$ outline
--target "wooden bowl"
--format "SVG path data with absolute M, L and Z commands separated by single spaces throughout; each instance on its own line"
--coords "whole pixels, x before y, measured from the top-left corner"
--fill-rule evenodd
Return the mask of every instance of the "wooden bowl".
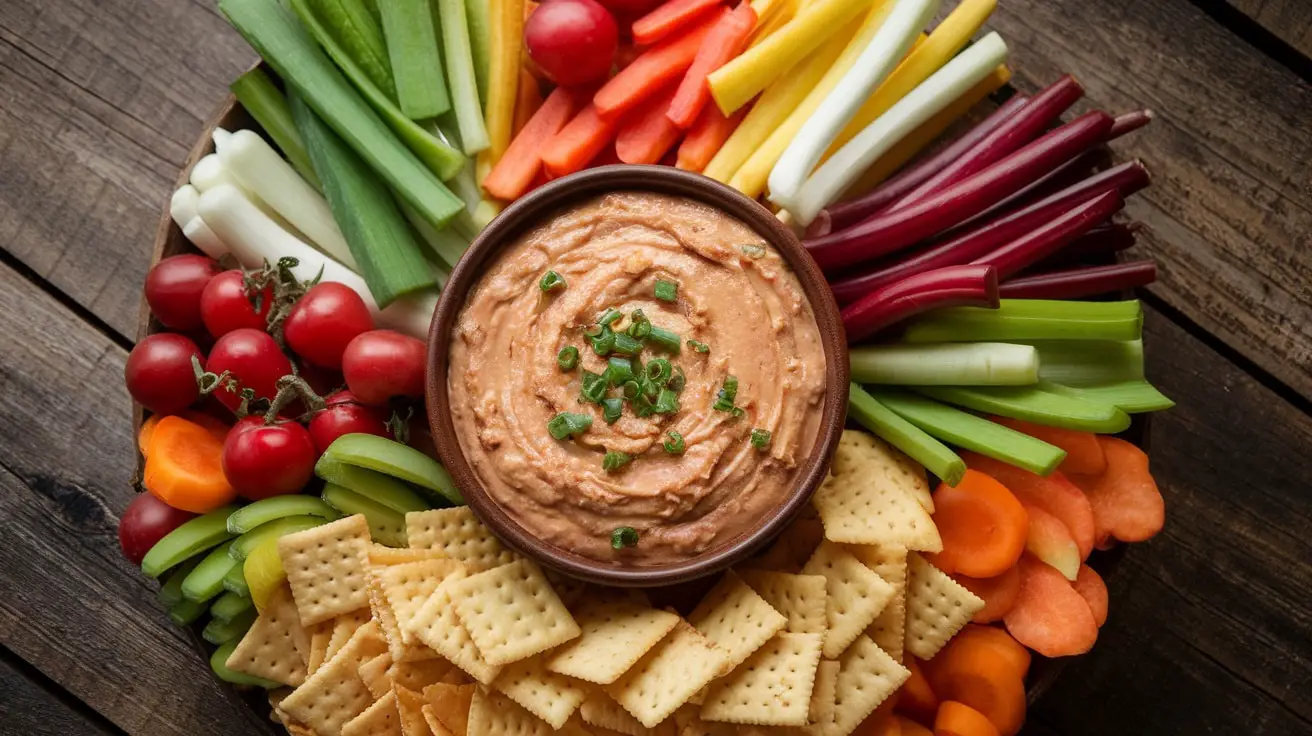
M 706 177 L 670 167 L 616 165 L 587 170 L 553 181 L 515 202 L 482 231 L 455 268 L 441 296 L 429 338 L 426 402 L 430 426 L 439 455 L 472 509 L 495 534 L 516 551 L 566 575 L 600 584 L 630 587 L 649 587 L 678 584 L 716 573 L 753 554 L 785 528 L 804 507 L 825 476 L 845 421 L 848 396 L 848 362 L 846 340 L 836 303 L 821 272 L 791 230 L 781 224 L 766 208 L 732 189 Z M 515 241 L 518 235 L 572 204 L 615 191 L 640 191 L 679 196 L 707 204 L 744 222 L 776 249 L 795 273 L 814 312 L 826 360 L 826 388 L 820 432 L 787 497 L 747 532 L 695 557 L 663 566 L 625 567 L 589 558 L 532 535 L 491 498 L 463 455 L 448 406 L 448 358 L 452 332 L 470 291 L 506 246 Z

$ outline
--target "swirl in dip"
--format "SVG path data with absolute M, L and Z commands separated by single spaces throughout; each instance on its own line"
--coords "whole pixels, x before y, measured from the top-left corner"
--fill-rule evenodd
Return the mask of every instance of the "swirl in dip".
M 628 566 L 653 566 L 686 560 L 748 533 L 789 494 L 818 437 L 825 384 L 825 358 L 814 313 L 796 277 L 777 252 L 744 223 L 712 207 L 681 197 L 624 191 L 591 199 L 562 211 L 508 243 L 470 294 L 453 333 L 448 374 L 450 409 L 462 451 L 492 498 L 534 536 L 586 557 Z M 608 346 L 611 332 L 644 336 L 643 319 L 665 339 L 642 337 L 637 355 L 623 355 Z M 638 399 L 624 399 L 624 372 L 608 373 L 608 358 L 628 359 L 633 367 Z M 660 380 L 660 358 L 685 379 Z M 622 528 L 630 546 L 616 551 L 611 536 Z M 624 316 L 602 328 L 603 315 L 614 309 Z M 578 349 L 577 364 L 569 368 L 569 346 Z M 633 350 L 634 342 L 619 338 L 617 345 Z M 610 354 L 597 355 L 594 339 Z M 650 368 L 656 378 L 638 383 Z M 555 278 L 565 282 L 544 290 Z

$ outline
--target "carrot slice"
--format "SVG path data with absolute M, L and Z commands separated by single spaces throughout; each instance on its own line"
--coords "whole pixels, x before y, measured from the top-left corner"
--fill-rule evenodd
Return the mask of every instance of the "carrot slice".
M 1065 450 L 1068 453 L 1057 469 L 1066 474 L 1085 474 L 1092 475 L 1102 473 L 1106 466 L 1106 460 L 1096 434 L 1063 428 L 1045 426 L 1006 417 L 990 417 L 993 421 L 1036 438 Z
M 641 106 L 625 116 L 617 133 L 615 149 L 619 159 L 625 163 L 634 164 L 656 164 L 674 145 L 682 135 L 682 130 L 671 121 L 666 112 L 676 92 L 676 87 L 672 86 L 644 102 Z
M 901 731 L 901 736 L 935 736 L 930 730 L 921 724 L 915 721 L 905 717 L 899 717 L 898 719 Z
M 206 513 L 231 502 L 237 494 L 223 473 L 221 461 L 223 442 L 204 426 L 177 416 L 168 416 L 160 419 L 152 433 L 142 481 L 145 488 L 162 501 L 175 508 L 194 513 Z
M 701 173 L 723 145 L 737 128 L 751 107 L 746 105 L 727 118 L 716 105 L 705 105 L 697 120 L 689 130 L 683 142 L 679 147 L 676 164 L 678 168 Z
M 957 582 L 985 601 L 985 606 L 972 617 L 972 622 L 982 624 L 1000 621 L 1014 604 L 1020 587 L 1019 567 L 1013 566 L 1000 575 L 990 578 L 974 578 L 958 574 L 952 576 Z
M 927 723 L 932 721 L 939 705 L 939 701 L 924 673 L 921 662 L 909 655 L 905 664 L 911 674 L 901 687 L 897 708 L 899 712 L 913 718 Z
M 860 724 L 851 732 L 857 736 L 900 736 L 901 731 L 899 722 L 893 711 L 898 703 L 900 690 L 892 696 L 886 699 Z
M 1023 504 L 1040 508 L 1061 520 L 1066 526 L 1078 546 L 1081 559 L 1086 559 L 1094 546 L 1096 532 L 1094 514 L 1090 500 L 1080 488 L 1058 471 L 1046 478 L 1008 464 L 974 453 L 963 453 L 962 457 L 968 467 L 977 469 L 992 476 L 1007 487 Z
M 1021 589 L 1015 604 L 1003 619 L 1008 632 L 1021 644 L 1045 656 L 1052 657 L 1067 656 L 1084 653 L 1091 649 L 1097 637 L 1098 628 L 1090 606 L 1066 578 L 1054 568 L 1027 554 L 1020 561 Z
M 692 64 L 706 36 L 719 19 L 718 12 L 653 47 L 642 54 L 602 86 L 593 99 L 596 112 L 601 118 L 612 120 L 639 105 L 685 73 Z
M 1104 581 L 1095 570 L 1086 565 L 1081 565 L 1079 572 L 1073 584 L 1076 591 L 1083 597 L 1090 608 L 1097 626 L 1101 628 L 1107 620 L 1109 605 L 1109 593 Z
M 137 442 L 139 451 L 145 458 L 149 453 L 149 447 L 150 441 L 156 427 L 161 419 L 161 415 L 152 415 L 147 417 L 139 429 L 137 435 Z
M 998 736 L 999 731 L 991 721 L 978 711 L 962 703 L 954 701 L 945 701 L 940 708 L 934 722 L 934 736 Z
M 594 104 L 587 104 L 554 136 L 548 141 L 542 152 L 542 162 L 549 177 L 559 178 L 582 169 L 614 139 L 618 121 L 601 119 Z
M 967 705 L 983 714 L 1001 734 L 1015 734 L 1023 724 L 1026 704 L 1023 678 L 1031 654 L 1004 631 L 996 628 L 971 624 L 960 633 L 932 660 L 924 664 L 926 676 L 938 697 L 945 701 L 955 701 Z
M 933 519 L 942 538 L 943 551 L 931 556 L 932 562 L 945 572 L 984 578 L 1001 574 L 1016 563 L 1025 547 L 1029 520 L 1023 506 L 1005 486 L 983 472 L 968 469 L 956 488 L 941 483 L 933 494 L 934 508 Z
M 1073 479 L 1086 493 L 1094 515 L 1096 543 L 1102 546 L 1110 537 L 1125 542 L 1145 541 L 1163 529 L 1165 518 L 1164 500 L 1149 470 L 1149 457 L 1139 448 L 1128 442 L 1112 437 L 1100 436 L 1099 441 L 1107 460 L 1107 469 L 1100 476 L 1080 476 Z
M 757 20 L 755 12 L 749 3 L 744 0 L 738 7 L 723 15 L 707 34 L 670 104 L 668 115 L 675 124 L 684 129 L 691 127 L 710 98 L 710 89 L 706 78 L 741 52 L 756 25 Z
M 1025 506 L 1029 517 L 1029 529 L 1026 546 L 1027 551 L 1059 571 L 1069 580 L 1074 581 L 1078 573 L 1082 560 L 1078 546 L 1072 537 L 1068 529 L 1058 518 L 1038 507 Z
M 586 98 L 586 94 L 567 88 L 559 87 L 553 91 L 512 142 L 510 146 L 483 183 L 484 188 L 491 196 L 507 201 L 513 201 L 527 192 L 542 167 L 543 157 L 547 146 L 567 124 Z
M 516 137 L 544 102 L 539 82 L 527 68 L 521 68 L 520 77 L 514 111 L 512 129 L 512 135 Z
M 669 0 L 635 21 L 631 26 L 633 39 L 636 45 L 649 46 L 686 27 L 719 6 L 721 0 Z
M 975 624 L 967 624 L 933 660 L 922 663 L 926 677 L 934 691 L 942 699 L 951 676 L 945 677 L 941 670 L 950 671 L 954 669 L 981 667 L 992 670 L 1003 669 L 1023 680 L 1028 672 L 1032 657 L 1031 652 L 1004 629 L 999 627 Z

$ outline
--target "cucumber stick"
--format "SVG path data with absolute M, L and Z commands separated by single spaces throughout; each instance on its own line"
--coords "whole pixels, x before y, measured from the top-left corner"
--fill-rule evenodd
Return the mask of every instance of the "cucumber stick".
M 167 614 L 170 620 L 177 626 L 184 627 L 196 622 L 206 610 L 206 602 L 183 599 L 169 608 Z
M 316 190 L 322 191 L 322 186 L 314 170 L 307 151 L 295 126 L 290 109 L 284 96 L 264 71 L 257 67 L 246 72 L 230 85 L 230 89 L 243 107 L 272 139 L 297 172 Z
M 350 57 L 375 85 L 392 99 L 396 99 L 396 89 L 387 48 L 379 19 L 367 5 L 365 0 L 308 0 L 310 8 L 325 26 L 332 32 L 335 39 Z
M 183 581 L 181 591 L 186 600 L 206 602 L 223 592 L 223 580 L 237 562 L 231 555 L 230 549 L 236 540 L 230 540 L 212 550 Z
M 1123 431 L 1130 426 L 1130 416 L 1113 404 L 1083 399 L 1030 386 L 925 386 L 912 388 L 917 392 L 939 401 L 984 413 L 1013 418 L 1042 425 L 1096 433 L 1111 434 Z
M 245 578 L 243 565 L 235 565 L 223 579 L 222 584 L 224 590 L 231 592 L 244 597 L 249 597 L 250 594 L 249 587 Z
M 466 154 L 472 155 L 489 147 L 490 143 L 484 123 L 469 29 L 466 17 L 465 0 L 430 0 L 438 4 L 443 45 L 450 84 L 450 92 L 462 147 Z
M 407 118 L 342 54 L 343 69 L 356 70 L 352 78 L 362 90 L 359 94 L 290 15 L 279 4 L 262 0 L 221 0 L 220 8 L 243 37 L 278 71 L 284 82 L 304 95 L 309 104 L 384 180 L 435 226 L 441 227 L 463 208 L 463 203 L 444 186 L 437 176 L 454 176 L 463 164 L 464 156 L 429 135 Z M 303 0 L 293 0 L 295 6 L 308 20 L 306 24 L 327 47 L 339 48 L 315 19 Z M 370 100 L 367 104 L 360 96 L 361 92 Z M 370 106 L 384 108 L 378 114 Z M 388 119 L 386 124 L 379 117 L 380 113 Z
M 370 292 L 380 307 L 385 307 L 400 297 L 434 287 L 435 283 L 423 257 L 420 247 L 387 188 L 369 167 L 328 127 L 299 94 L 293 93 L 290 100 L 294 119 L 310 153 L 316 172 L 323 183 L 330 210 L 337 221 Z
M 384 36 L 396 86 L 397 97 L 401 110 L 413 120 L 424 120 L 438 116 L 451 108 L 445 85 L 445 78 L 432 9 L 429 0 L 378 0 L 378 8 L 381 16 Z
M 849 400 L 849 414 L 859 423 L 884 440 L 926 467 L 929 471 L 954 488 L 961 480 L 966 469 L 965 463 L 956 453 L 927 433 L 881 404 L 860 386 L 854 383 L 850 385 Z
M 199 563 L 201 558 L 195 557 L 180 565 L 169 574 L 157 594 L 158 600 L 166 607 L 171 607 L 183 600 L 183 596 L 181 587 L 184 580 Z
M 491 34 L 490 3 L 486 0 L 464 0 L 471 53 L 477 88 L 481 105 L 486 105 L 490 80 Z
M 452 504 L 463 505 L 464 501 L 447 470 L 427 455 L 407 445 L 378 436 L 360 433 L 353 433 L 338 437 L 325 451 L 321 459 L 330 457 L 338 462 L 365 468 L 396 477 L 435 492 Z

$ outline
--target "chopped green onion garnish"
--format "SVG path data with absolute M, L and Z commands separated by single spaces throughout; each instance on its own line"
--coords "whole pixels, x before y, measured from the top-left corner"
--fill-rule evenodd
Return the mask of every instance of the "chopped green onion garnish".
M 635 378 L 631 363 L 627 358 L 615 357 L 608 358 L 608 367 L 605 375 L 610 386 L 619 386 Z
M 637 545 L 639 540 L 638 532 L 633 527 L 619 527 L 612 532 L 611 539 L 612 548 L 616 550 L 620 550 L 626 547 L 632 547 Z
M 607 356 L 614 349 L 615 343 L 615 333 L 611 331 L 608 327 L 602 327 L 602 334 L 598 337 L 592 338 L 591 343 L 594 353 L 600 356 Z
M 559 351 L 557 357 L 557 363 L 561 371 L 571 371 L 578 365 L 580 356 L 578 348 L 574 346 L 566 346 Z
M 636 416 L 643 418 L 649 417 L 655 413 L 655 408 L 652 400 L 645 395 L 640 393 L 637 397 L 631 400 L 632 407 Z
M 584 328 L 583 332 L 586 337 L 593 338 L 601 336 L 606 329 L 604 326 L 595 324 L 594 325 L 590 325 Z
M 669 379 L 665 386 L 676 393 L 681 393 L 686 385 L 686 376 L 683 370 L 680 366 L 675 366 L 673 375 Z
M 675 412 L 679 410 L 680 406 L 677 395 L 675 392 L 667 388 L 660 391 L 654 405 L 654 412 L 659 413 L 666 414 Z
M 654 288 L 654 294 L 657 299 L 668 302 L 673 302 L 677 300 L 677 284 L 666 280 L 656 280 Z
M 646 339 L 650 334 L 652 327 L 651 321 L 647 319 L 641 309 L 637 309 L 630 316 L 631 322 L 627 331 L 629 336 L 639 340 Z
M 768 446 L 771 440 L 771 434 L 769 431 L 757 428 L 753 428 L 751 432 L 750 439 L 751 445 L 759 450 L 764 449 Z
M 639 383 L 635 380 L 629 380 L 622 385 L 622 392 L 625 399 L 633 400 L 637 398 L 641 395 L 641 388 Z
M 603 419 L 607 424 L 611 424 L 618 420 L 622 415 L 623 403 L 623 399 L 616 397 L 602 399 L 602 407 Z
M 617 309 L 612 307 L 607 309 L 598 320 L 599 324 L 608 327 L 612 325 L 615 322 L 623 318 L 623 313 Z
M 732 412 L 734 408 L 734 404 L 738 388 L 738 380 L 736 376 L 730 375 L 725 378 L 722 388 L 718 391 L 716 400 L 713 405 L 713 409 L 717 411 L 728 412 Z
M 734 419 L 739 419 L 745 416 L 745 411 L 743 408 L 734 406 L 730 413 Z
M 663 447 L 667 453 L 678 455 L 683 453 L 686 447 L 684 438 L 680 433 L 672 430 L 666 433 L 671 438 L 663 443 Z
M 679 354 L 681 350 L 681 338 L 677 333 L 658 327 L 652 326 L 648 338 L 649 341 L 656 344 L 656 346 L 674 354 Z
M 558 440 L 562 440 L 573 437 L 588 430 L 591 426 L 593 418 L 586 414 L 563 412 L 550 419 L 547 425 L 548 430 L 552 437 Z
M 567 285 L 565 280 L 561 275 L 554 271 L 548 271 L 542 277 L 539 282 L 539 288 L 544 292 L 550 292 L 559 289 L 564 289 Z
M 626 453 L 620 452 L 607 452 L 604 457 L 602 465 L 605 472 L 615 472 L 631 462 L 633 458 Z
M 687 341 L 688 346 L 694 351 L 700 353 L 709 353 L 710 347 L 708 344 L 695 340 L 691 339 Z
M 664 359 L 655 359 L 647 362 L 645 375 L 648 381 L 657 386 L 664 386 L 670 378 L 672 374 L 672 370 L 670 362 Z
M 605 396 L 605 392 L 608 387 L 608 382 L 604 376 L 585 370 L 582 375 L 581 398 L 585 401 L 599 404 Z
M 741 245 L 740 249 L 747 257 L 755 260 L 764 257 L 766 254 L 766 249 L 763 245 L 753 244 Z
M 613 351 L 626 355 L 637 355 L 642 349 L 642 344 L 635 338 L 623 332 L 614 333 L 613 346 Z

